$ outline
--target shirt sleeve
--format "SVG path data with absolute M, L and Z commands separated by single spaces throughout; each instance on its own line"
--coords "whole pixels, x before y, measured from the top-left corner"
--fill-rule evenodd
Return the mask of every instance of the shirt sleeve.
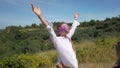
M 71 28 L 69 33 L 67 35 L 70 39 L 73 35 L 78 25 L 79 27 L 80 23 L 78 21 L 74 20 L 74 21 Z
M 55 47 L 57 46 L 55 45 L 57 40 L 57 38 L 56 34 L 51 26 L 48 25 L 46 28 L 47 30 L 50 35 L 50 37 Z
M 58 57 L 56 65 L 59 65 L 61 62 L 61 60 L 59 56 Z

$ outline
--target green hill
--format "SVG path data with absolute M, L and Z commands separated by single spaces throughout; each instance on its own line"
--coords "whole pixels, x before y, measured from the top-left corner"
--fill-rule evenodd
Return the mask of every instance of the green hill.
M 53 65 L 54 66 L 57 59 L 57 55 L 56 52 L 53 51 L 49 53 L 49 51 L 53 50 L 55 49 L 49 38 L 49 35 L 47 31 L 44 27 L 44 26 L 40 24 L 41 25 L 31 24 L 33 25 L 29 26 L 28 25 L 24 27 L 20 26 L 9 26 L 5 29 L 1 31 L 0 32 L 0 68 L 5 68 L 4 66 L 8 66 L 6 68 L 28 68 L 29 66 L 28 64 L 32 65 L 31 68 L 41 67 Z M 101 21 L 97 20 L 93 20 L 86 22 L 80 22 L 81 24 L 77 29 L 73 37 L 72 38 L 76 47 L 77 52 L 77 56 L 79 63 L 104 63 L 114 62 L 116 59 L 115 50 L 115 46 L 118 41 L 120 41 L 120 16 L 115 16 L 117 17 L 107 18 L 106 19 Z M 53 22 L 54 26 L 54 29 L 56 29 L 56 27 L 59 22 Z M 71 23 L 68 24 L 71 25 Z M 54 53 L 56 54 L 51 54 Z M 46 60 L 43 60 L 44 59 Z

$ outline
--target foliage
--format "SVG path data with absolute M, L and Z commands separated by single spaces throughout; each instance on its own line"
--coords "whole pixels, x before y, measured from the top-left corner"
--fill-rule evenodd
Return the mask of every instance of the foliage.
M 96 40 L 95 42 L 95 46 L 88 46 L 80 48 L 77 47 L 77 53 L 78 61 L 82 63 L 84 62 L 85 63 L 89 63 L 90 62 L 95 63 L 100 62 L 104 63 L 102 62 L 112 62 L 116 60 L 115 46 L 118 40 L 118 38 L 108 37 L 109 38 L 104 38 Z
M 106 20 L 102 21 L 96 20 L 92 20 L 88 22 L 84 21 L 86 22 L 81 22 L 81 24 L 76 31 L 74 37 L 73 35 L 73 40 L 76 40 L 74 41 L 80 42 L 82 40 L 93 40 L 101 38 L 110 37 L 119 37 L 120 35 L 120 26 L 119 28 L 120 24 L 120 17 L 115 17 L 111 18 L 106 18 Z
M 20 54 L 22 55 L 15 55 L 8 57 L 6 57 L 1 60 L 0 61 L 0 68 L 45 68 L 47 65 L 47 67 L 51 65 L 50 61 L 48 60 L 50 59 L 42 56 L 38 56 L 25 54 Z
M 0 68 L 30 68 L 27 66 L 31 66 L 31 68 L 35 68 L 37 67 L 39 68 L 39 65 L 45 66 L 55 64 L 55 63 L 57 59 L 57 54 L 51 54 L 55 52 L 53 52 L 49 53 L 50 50 L 54 49 L 54 47 L 49 38 L 49 34 L 48 33 L 43 25 L 31 24 L 33 25 L 29 26 L 28 25 L 24 27 L 20 26 L 9 26 L 5 28 L 7 29 L 1 30 L 0 31 Z M 95 20 L 94 20 L 82 22 L 81 23 L 80 27 L 79 25 L 73 37 L 71 38 L 75 41 L 74 42 L 78 44 L 77 49 L 77 56 L 78 60 L 80 63 L 97 62 L 110 62 L 115 61 L 116 57 L 115 56 L 115 46 L 114 46 L 116 43 L 120 38 L 120 16 L 115 16 L 117 17 L 107 18 L 103 21 Z M 54 22 L 54 28 L 55 30 L 59 22 Z M 95 43 L 96 44 L 91 44 L 94 46 L 89 46 L 90 43 L 88 42 L 89 40 Z M 79 47 L 82 45 L 83 41 L 87 41 L 86 40 L 88 41 L 84 43 L 85 47 Z M 40 53 L 40 54 L 41 55 L 37 56 L 33 54 Z M 45 52 L 49 52 L 44 54 L 41 54 Z M 71 23 L 70 23 L 67 25 L 71 25 Z M 46 55 L 48 56 L 45 56 Z
M 76 48 L 77 58 L 79 63 L 107 63 L 115 61 L 116 59 L 115 47 L 116 43 L 120 38 L 114 37 L 108 37 L 106 38 L 102 38 L 97 40 L 93 42 L 94 41 L 82 41 L 79 43 L 74 43 L 76 44 Z M 7 56 L 5 57 L 0 60 L 0 68 L 50 68 L 55 67 L 55 64 L 57 60 L 57 54 L 55 50 L 48 50 L 50 51 L 40 52 L 42 53 L 30 54 L 19 54 L 18 56 L 18 54 L 10 56 Z

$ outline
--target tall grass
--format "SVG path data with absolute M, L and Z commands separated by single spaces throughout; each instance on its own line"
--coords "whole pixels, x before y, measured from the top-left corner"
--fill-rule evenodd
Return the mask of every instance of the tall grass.
M 114 62 L 116 61 L 115 48 L 116 43 L 118 40 L 119 39 L 115 37 L 113 38 L 110 37 L 106 38 L 102 38 L 95 41 L 83 41 L 79 43 L 75 43 L 77 54 L 77 58 L 79 63 L 79 67 L 83 66 L 84 68 L 85 66 L 86 65 L 90 66 L 92 67 L 91 68 L 93 67 L 90 65 L 92 65 L 96 64 L 95 65 L 96 68 L 103 68 L 112 66 Z M 35 54 L 27 54 L 15 55 L 3 58 L 0 61 L 0 68 L 55 68 L 55 66 L 57 59 L 57 54 L 56 50 L 49 50 L 49 51 L 37 53 Z M 108 63 L 112 64 L 111 66 L 107 65 L 107 63 L 110 64 Z M 100 64 L 101 63 L 103 64 Z M 105 66 L 102 66 L 103 65 Z

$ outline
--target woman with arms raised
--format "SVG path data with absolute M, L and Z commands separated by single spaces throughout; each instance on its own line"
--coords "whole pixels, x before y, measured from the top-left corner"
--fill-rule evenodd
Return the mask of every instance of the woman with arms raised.
M 59 60 L 57 64 L 58 68 L 78 68 L 78 62 L 76 56 L 75 50 L 72 43 L 71 38 L 73 35 L 77 26 L 79 25 L 79 22 L 77 20 L 79 16 L 79 14 L 77 13 L 74 14 L 74 17 L 75 19 L 70 30 L 70 27 L 66 24 L 64 23 L 60 24 L 58 28 L 57 27 L 57 32 L 55 33 L 53 29 L 44 18 L 43 19 L 42 13 L 39 7 L 35 7 L 31 2 L 32 9 L 33 11 L 38 17 L 42 23 L 43 25 L 44 23 L 44 25 L 48 31 L 50 35 L 50 37 L 53 43 L 55 48 L 56 48 L 59 58 Z

